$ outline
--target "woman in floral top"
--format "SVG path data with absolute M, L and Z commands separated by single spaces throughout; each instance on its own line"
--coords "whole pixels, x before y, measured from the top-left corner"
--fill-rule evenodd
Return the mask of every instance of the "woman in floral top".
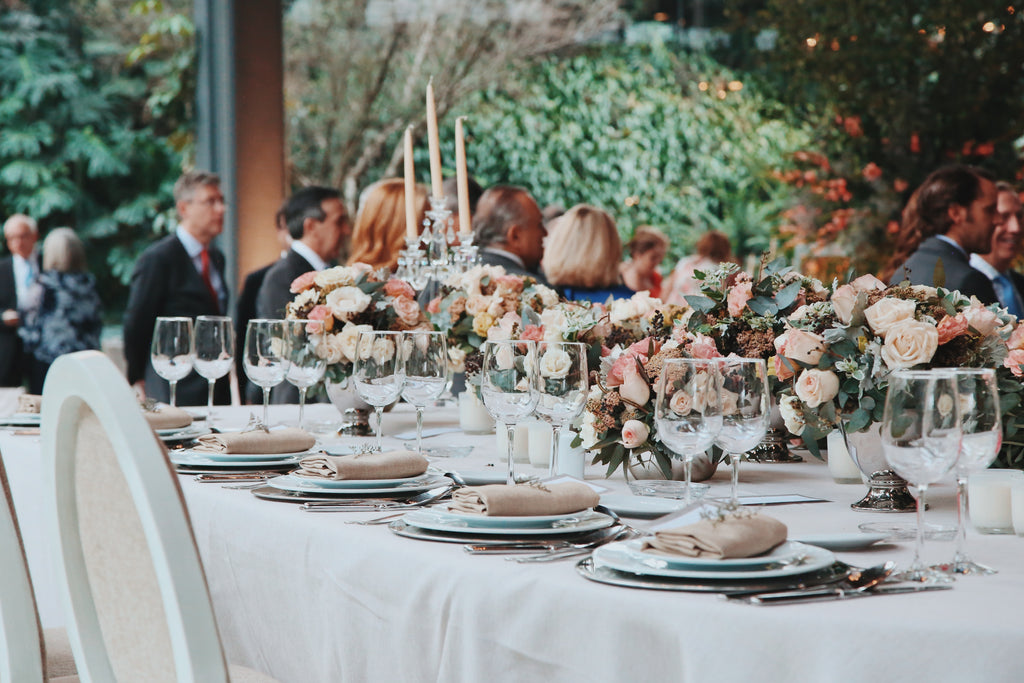
M 41 393 L 45 375 L 53 361 L 62 354 L 89 349 L 99 349 L 102 324 L 102 305 L 96 290 L 94 277 L 88 272 L 84 246 L 74 231 L 68 228 L 57 228 L 46 237 L 43 246 L 42 269 L 30 291 L 29 304 L 20 314 L 22 322 L 19 330 L 26 354 L 31 358 L 28 372 L 30 393 Z

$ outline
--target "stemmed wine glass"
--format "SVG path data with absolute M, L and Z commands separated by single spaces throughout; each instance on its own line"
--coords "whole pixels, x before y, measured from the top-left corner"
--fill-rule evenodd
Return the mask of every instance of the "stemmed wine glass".
M 896 371 L 890 377 L 881 431 L 882 447 L 887 461 L 894 471 L 905 479 L 917 490 L 917 530 L 914 559 L 911 567 L 900 574 L 904 580 L 939 582 L 952 580 L 949 576 L 922 564 L 921 555 L 924 538 L 924 524 L 925 496 L 928 485 L 938 480 L 954 466 L 958 458 L 963 432 L 960 423 L 960 402 L 956 374 L 949 370 L 930 370 L 926 371 Z
M 357 394 L 365 401 L 374 406 L 377 420 L 376 429 L 376 451 L 382 451 L 382 420 L 384 407 L 396 401 L 401 393 L 404 382 L 404 363 L 399 348 L 403 333 L 388 331 L 361 332 L 357 337 L 352 376 Z
M 230 317 L 201 315 L 196 318 L 194 331 L 195 339 L 195 357 L 194 364 L 196 372 L 208 381 L 208 404 L 207 419 L 212 426 L 213 419 L 214 392 L 216 381 L 230 372 L 233 361 L 235 342 L 233 322 Z
M 537 370 L 536 345 L 533 341 L 514 340 L 494 341 L 488 340 L 483 344 L 484 358 L 481 373 L 481 393 L 485 407 L 493 419 L 504 424 L 507 434 L 508 485 L 515 484 L 513 455 L 514 456 L 515 423 L 533 412 L 538 402 L 537 384 L 535 378 Z
M 194 352 L 193 321 L 187 317 L 158 317 L 155 323 L 151 349 L 151 361 L 154 369 L 159 376 L 169 381 L 169 390 L 170 406 L 176 406 L 176 384 L 193 370 Z
M 738 505 L 738 479 L 739 463 L 743 453 L 756 447 L 766 435 L 770 415 L 769 408 L 769 389 L 766 362 L 761 359 L 739 358 L 717 359 L 721 376 L 721 404 L 722 426 L 714 441 L 729 457 L 732 470 L 731 485 L 731 502 Z
M 969 557 L 966 551 L 967 478 L 971 472 L 987 468 L 995 459 L 1000 449 L 1002 438 L 1000 403 L 995 370 L 958 368 L 955 371 L 963 436 L 956 466 L 958 515 L 956 551 L 952 565 L 945 565 L 948 571 L 960 574 L 994 574 L 996 570 L 974 562 Z
M 326 370 L 326 359 L 319 356 L 315 351 L 316 338 L 324 333 L 324 325 L 321 321 L 284 320 L 286 337 L 288 344 L 288 359 L 289 363 L 285 379 L 299 390 L 299 404 L 298 427 L 302 430 L 304 423 L 304 408 L 307 390 L 322 380 Z
M 587 346 L 581 343 L 569 342 L 544 342 L 539 345 L 539 371 L 534 375 L 537 382 L 538 400 L 535 410 L 537 415 L 552 425 L 552 435 L 549 466 L 549 477 L 557 474 L 556 461 L 562 434 L 566 426 L 581 413 L 586 402 L 589 389 L 589 381 L 587 361 Z
M 723 420 L 721 405 L 721 376 L 719 372 L 719 361 L 712 359 L 670 359 L 665 362 L 656 387 L 655 414 L 654 418 L 659 438 L 675 453 L 683 456 L 686 486 L 685 499 L 691 501 L 692 462 L 695 456 L 706 451 L 714 442 L 722 428 Z
M 422 425 L 424 408 L 431 400 L 437 400 L 446 389 L 449 379 L 446 335 L 442 332 L 420 331 L 406 332 L 402 344 L 403 357 L 405 368 L 405 381 L 401 390 L 401 397 L 416 408 L 416 451 L 422 454 Z
M 248 322 L 244 347 L 244 370 L 248 379 L 263 389 L 263 426 L 269 427 L 268 414 L 271 388 L 279 384 L 284 380 L 289 365 L 285 325 L 285 320 L 253 319 Z

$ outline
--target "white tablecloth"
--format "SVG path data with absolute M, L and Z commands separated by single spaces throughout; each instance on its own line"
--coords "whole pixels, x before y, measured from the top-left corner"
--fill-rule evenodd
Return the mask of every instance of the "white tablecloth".
M 229 659 L 267 671 L 285 683 L 352 681 L 676 681 L 1019 680 L 1024 667 L 1018 654 L 1024 643 L 1024 618 L 1019 603 L 1024 591 L 1024 538 L 969 534 L 971 556 L 1000 570 L 997 576 L 959 578 L 952 591 L 791 606 L 759 607 L 728 603 L 714 595 L 638 590 L 592 583 L 575 574 L 574 561 L 528 565 L 507 561 L 499 556 L 469 556 L 459 545 L 418 541 L 395 536 L 386 527 L 345 524 L 374 513 L 305 513 L 292 504 L 259 500 L 244 490 L 231 490 L 181 477 Z M 789 524 L 791 537 L 809 533 L 854 532 L 862 521 L 913 521 L 913 515 L 856 514 L 849 507 L 866 489 L 833 484 L 821 462 L 781 465 L 743 463 L 740 493 L 803 493 L 827 498 L 834 502 L 771 507 L 769 513 Z M 428 440 L 426 444 L 475 444 L 473 455 L 440 462 L 451 469 L 483 469 L 487 462 L 502 466 L 493 438 L 451 434 Z M 31 437 L 2 436 L 0 442 L 6 461 L 17 461 L 14 493 L 32 471 Z M 911 559 L 912 542 L 838 555 L 840 559 L 863 565 Z M 953 522 L 952 485 L 945 483 L 935 487 L 930 521 Z M 401 406 L 385 418 L 385 432 L 394 433 L 413 426 L 413 414 Z M 429 411 L 426 427 L 452 423 L 454 410 Z M 712 495 L 728 494 L 728 471 L 724 466 L 712 481 Z M 928 560 L 947 559 L 953 551 L 952 543 L 931 543 Z M 600 467 L 590 467 L 587 477 L 605 484 Z M 607 484 L 622 493 L 626 486 L 619 476 Z

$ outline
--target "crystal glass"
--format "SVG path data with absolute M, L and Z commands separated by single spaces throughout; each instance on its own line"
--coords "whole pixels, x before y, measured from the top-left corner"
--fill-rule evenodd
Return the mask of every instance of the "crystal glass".
M 357 338 L 352 377 L 357 395 L 374 407 L 377 420 L 376 429 L 376 451 L 382 450 L 382 426 L 383 408 L 399 399 L 404 382 L 404 364 L 399 348 L 403 336 L 402 332 L 379 331 L 361 332 Z
M 229 316 L 211 316 L 203 315 L 196 318 L 194 331 L 195 339 L 195 357 L 194 364 L 196 372 L 208 381 L 208 407 L 207 416 L 208 424 L 213 425 L 214 392 L 216 381 L 230 372 L 233 362 L 235 343 L 234 324 Z
M 665 362 L 657 382 L 654 419 L 659 439 L 675 453 L 683 457 L 685 476 L 685 500 L 690 501 L 694 499 L 691 488 L 693 459 L 712 445 L 722 429 L 723 419 L 721 408 L 721 378 L 718 361 L 713 359 L 670 359 Z
M 170 383 L 170 405 L 176 406 L 176 383 L 187 376 L 193 369 L 194 353 L 193 320 L 187 317 L 158 317 L 155 323 L 151 349 L 151 362 L 156 373 Z
M 263 389 L 263 425 L 269 427 L 268 413 L 271 388 L 279 384 L 284 380 L 289 364 L 284 320 L 254 319 L 248 322 L 244 347 L 243 368 L 249 380 Z
M 549 477 L 557 473 L 557 456 L 562 434 L 566 426 L 579 416 L 585 405 L 589 390 L 589 380 L 587 360 L 587 346 L 581 343 L 567 342 L 542 342 L 538 344 L 539 367 L 535 377 L 537 383 L 538 399 L 535 411 L 538 416 L 552 425 L 549 467 Z
M 285 379 L 299 390 L 299 404 L 298 427 L 304 429 L 304 412 L 307 390 L 322 380 L 326 370 L 327 361 L 316 353 L 316 343 L 324 337 L 324 326 L 321 321 L 285 320 L 285 333 L 288 344 L 288 359 L 289 363 Z
M 514 485 L 515 423 L 533 413 L 538 401 L 537 382 L 535 376 L 537 369 L 537 354 L 535 342 L 518 340 L 496 341 L 487 340 L 483 346 L 484 357 L 481 372 L 481 393 L 485 407 L 494 419 L 504 425 L 507 433 L 508 485 Z
M 405 366 L 405 381 L 401 390 L 401 397 L 416 408 L 416 444 L 417 452 L 422 453 L 422 432 L 423 412 L 426 405 L 432 401 L 436 401 L 446 389 L 449 383 L 447 344 L 445 332 L 414 331 L 405 333 L 402 343 L 402 354 Z
M 766 363 L 763 359 L 728 358 L 718 360 L 721 377 L 721 404 L 722 426 L 714 441 L 729 457 L 732 470 L 731 485 L 731 499 L 733 504 L 738 504 L 738 481 L 739 463 L 744 452 L 752 449 L 760 443 L 766 434 L 770 418 L 769 389 Z
M 946 570 L 961 574 L 988 574 L 997 573 L 994 569 L 973 562 L 966 552 L 967 483 L 970 472 L 986 469 L 995 459 L 1001 447 L 1002 437 L 1000 402 L 995 369 L 979 369 L 957 368 L 955 372 L 963 436 L 956 466 L 958 515 L 956 551 L 952 565 L 945 565 Z
M 921 555 L 923 547 L 925 498 L 928 485 L 938 480 L 954 467 L 958 457 L 963 433 L 960 423 L 960 404 L 957 379 L 953 371 L 931 370 L 927 371 L 896 371 L 890 377 L 881 431 L 883 452 L 892 469 L 914 487 L 917 494 L 917 530 L 914 559 L 911 567 L 902 573 L 903 579 L 930 582 L 951 580 L 949 576 L 923 565 Z

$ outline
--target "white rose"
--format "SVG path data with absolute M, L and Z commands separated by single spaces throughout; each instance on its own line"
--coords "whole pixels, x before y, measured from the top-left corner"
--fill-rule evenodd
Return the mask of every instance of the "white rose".
M 341 332 L 334 336 L 338 338 L 338 347 L 343 357 L 342 360 L 349 362 L 355 361 L 356 356 L 356 343 L 360 333 L 367 333 L 372 331 L 371 325 L 356 325 L 352 323 L 346 323 Z
M 797 321 L 805 319 L 813 309 L 808 305 L 801 305 L 788 316 L 788 319 L 792 321 Z
M 806 425 L 805 421 L 799 409 L 799 401 L 796 397 L 787 395 L 781 398 L 779 404 L 779 409 L 787 430 L 795 436 L 799 436 L 803 431 Z
M 981 305 L 975 306 L 973 305 L 964 311 L 964 315 L 967 321 L 969 326 L 983 336 L 988 336 L 992 334 L 1000 324 L 999 318 L 995 313 Z
M 515 356 L 513 348 L 510 344 L 501 344 L 496 353 L 495 362 L 497 370 L 507 370 L 513 368 Z
M 349 268 L 342 266 L 338 266 L 318 272 L 314 278 L 314 283 L 321 288 L 328 288 L 352 285 L 356 279 L 355 273 Z
M 897 323 L 914 318 L 913 317 L 917 302 L 889 297 L 885 297 L 869 307 L 865 311 L 865 316 L 872 331 L 879 335 L 885 335 L 890 328 Z
M 541 359 L 540 370 L 542 376 L 556 379 L 566 377 L 572 365 L 571 358 L 567 352 L 558 348 L 553 348 L 546 351 Z
M 534 285 L 534 291 L 540 299 L 544 307 L 549 308 L 558 305 L 558 294 L 552 289 L 543 285 Z
M 912 291 L 918 294 L 922 294 L 930 298 L 934 298 L 938 295 L 938 291 L 935 287 L 924 285 L 912 285 L 910 288 Z
M 361 350 L 365 358 L 372 357 L 377 364 L 382 364 L 390 362 L 395 357 L 396 347 L 395 343 L 392 339 L 385 337 L 376 337 L 373 341 L 371 350 L 367 345 L 362 345 Z M 371 354 L 366 355 L 365 351 L 369 349 Z
M 332 315 L 339 320 L 344 321 L 350 320 L 352 316 L 365 310 L 371 304 L 371 297 L 358 288 L 350 286 L 341 286 L 331 291 L 327 296 L 325 304 L 331 311 Z
M 343 359 L 339 344 L 333 338 L 341 336 L 339 335 L 326 335 L 318 340 L 314 347 L 314 351 L 317 356 L 325 360 L 329 364 L 340 363 Z
M 938 347 L 938 333 L 936 328 L 931 324 L 909 320 L 903 320 L 891 326 L 885 336 L 881 351 L 881 356 L 887 367 L 892 370 L 908 368 L 930 361 Z
M 292 307 L 295 309 L 301 309 L 307 306 L 316 304 L 320 293 L 315 289 L 311 288 L 303 291 L 295 297 L 292 303 Z
M 465 371 L 465 360 L 467 355 L 465 351 L 457 347 L 448 347 L 449 367 L 453 373 L 460 373 Z
M 593 448 L 598 443 L 597 433 L 594 424 L 595 419 L 592 413 L 585 412 L 580 430 L 580 435 L 583 448 L 588 450 Z
M 834 372 L 814 369 L 802 371 L 798 378 L 794 389 L 797 396 L 810 408 L 814 408 L 835 398 L 839 389 L 839 378 Z
M 621 439 L 623 446 L 630 449 L 638 447 L 647 441 L 650 431 L 648 426 L 642 422 L 634 419 L 635 420 L 627 420 L 624 424 L 621 431 L 622 438 Z
M 887 285 L 872 274 L 866 274 L 855 279 L 849 284 L 858 292 L 869 292 L 874 290 L 881 291 L 886 289 Z

